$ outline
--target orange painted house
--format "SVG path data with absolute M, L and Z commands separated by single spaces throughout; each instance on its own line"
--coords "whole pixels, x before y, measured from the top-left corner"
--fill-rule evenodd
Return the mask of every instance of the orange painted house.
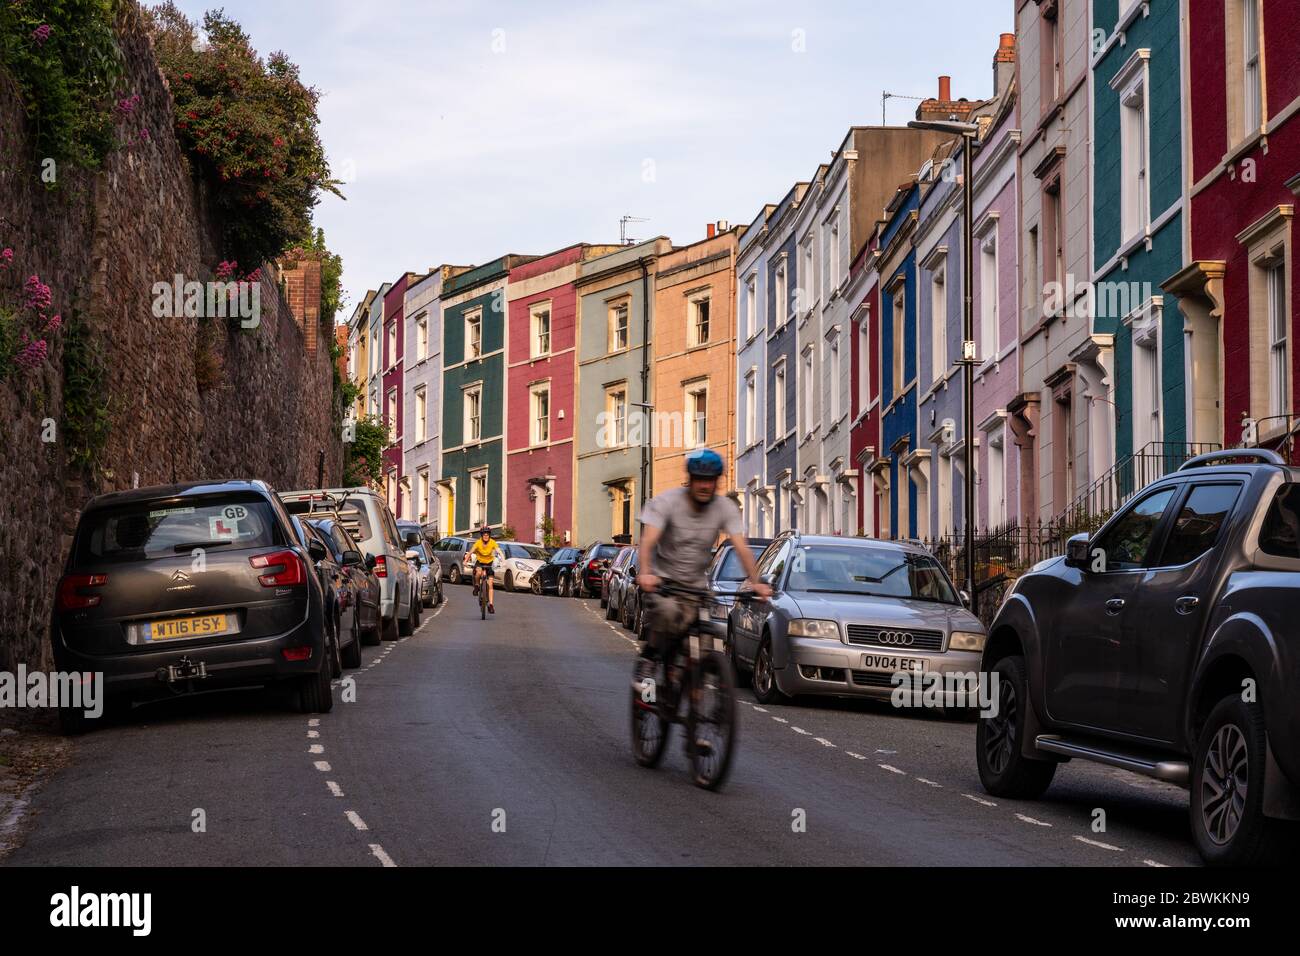
M 660 257 L 655 281 L 655 325 L 652 376 L 656 407 L 652 421 L 652 492 L 656 494 L 684 482 L 684 456 L 691 448 L 707 446 L 722 455 L 728 469 L 721 488 L 732 494 L 734 486 L 736 375 L 736 323 L 735 278 L 740 227 L 730 228 L 724 222 L 707 226 L 707 238 Z

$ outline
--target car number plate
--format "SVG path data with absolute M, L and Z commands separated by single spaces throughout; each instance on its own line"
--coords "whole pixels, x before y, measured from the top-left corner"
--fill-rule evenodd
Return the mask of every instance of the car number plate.
M 872 671 L 892 673 L 897 672 L 904 672 L 923 673 L 925 669 L 925 663 L 924 659 L 890 655 L 864 654 L 862 658 L 862 669 Z
M 176 618 L 150 622 L 144 628 L 145 641 L 161 641 L 223 634 L 227 629 L 227 617 L 224 613 L 181 618 Z

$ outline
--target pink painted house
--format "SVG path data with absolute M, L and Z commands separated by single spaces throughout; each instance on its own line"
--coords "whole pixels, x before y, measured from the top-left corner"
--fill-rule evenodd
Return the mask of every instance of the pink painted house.
M 391 509 L 398 519 L 411 517 L 410 510 L 411 497 L 409 483 L 403 474 L 403 360 L 405 348 L 405 329 L 404 304 L 406 291 L 412 277 L 409 272 L 399 277 L 385 293 L 383 307 L 383 337 L 381 341 L 382 393 L 380 397 L 380 406 L 383 419 L 389 425 L 392 442 L 383 452 L 384 488 Z
M 576 278 L 580 261 L 612 251 L 617 247 L 576 244 L 512 268 L 507 285 L 507 317 L 504 523 L 513 527 L 518 540 L 543 543 L 543 525 L 549 517 L 559 541 L 570 542 L 574 517 L 572 495 L 576 406 L 575 393 Z

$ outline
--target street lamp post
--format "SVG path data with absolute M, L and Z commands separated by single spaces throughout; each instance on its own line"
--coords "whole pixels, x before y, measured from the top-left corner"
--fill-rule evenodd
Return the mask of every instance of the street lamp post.
M 910 128 L 935 130 L 960 135 L 963 139 L 963 216 L 964 220 L 963 261 L 963 341 L 961 362 L 964 372 L 964 512 L 965 590 L 969 597 L 972 612 L 977 611 L 977 594 L 975 586 L 974 526 L 975 506 L 974 483 L 975 468 L 974 447 L 974 370 L 977 356 L 973 328 L 973 247 L 974 229 L 972 203 L 972 156 L 978 125 L 954 120 L 917 120 L 908 123 Z

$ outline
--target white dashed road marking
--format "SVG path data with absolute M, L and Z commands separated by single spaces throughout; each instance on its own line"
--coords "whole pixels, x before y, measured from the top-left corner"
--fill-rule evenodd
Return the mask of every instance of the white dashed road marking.
M 321 772 L 331 772 L 331 765 L 326 761 L 315 761 L 314 765 L 317 770 Z
M 1050 823 L 1036 819 L 1020 813 L 1016 813 L 1015 815 L 1017 819 L 1029 824 L 1041 827 L 1051 827 L 1054 826 Z
M 324 751 L 323 745 L 319 744 L 313 744 L 309 746 L 309 754 L 322 754 Z
M 336 797 L 344 797 L 344 792 L 336 781 L 327 781 L 326 784 L 332 795 Z
M 383 849 L 381 845 L 377 844 L 371 844 L 370 849 L 373 855 L 379 859 L 383 867 L 396 867 L 397 865 Z
M 370 829 L 355 810 L 349 810 L 344 812 L 348 819 L 358 831 L 366 831 Z
M 934 781 L 918 776 L 915 779 L 919 782 L 934 788 L 942 788 L 942 785 Z
M 977 796 L 967 793 L 962 795 L 963 796 L 981 805 L 991 807 L 996 807 L 997 805 L 995 802 L 986 800 Z
M 836 748 L 836 745 L 827 739 L 820 737 L 816 737 L 815 740 L 819 743 L 825 747 L 832 748 Z
M 1120 847 L 1094 840 L 1081 836 L 1076 835 L 1074 838 L 1076 841 L 1110 851 L 1119 852 L 1123 852 L 1122 848 Z
M 895 774 L 905 775 L 905 771 L 902 770 L 888 764 L 882 764 L 877 765 L 882 769 Z

